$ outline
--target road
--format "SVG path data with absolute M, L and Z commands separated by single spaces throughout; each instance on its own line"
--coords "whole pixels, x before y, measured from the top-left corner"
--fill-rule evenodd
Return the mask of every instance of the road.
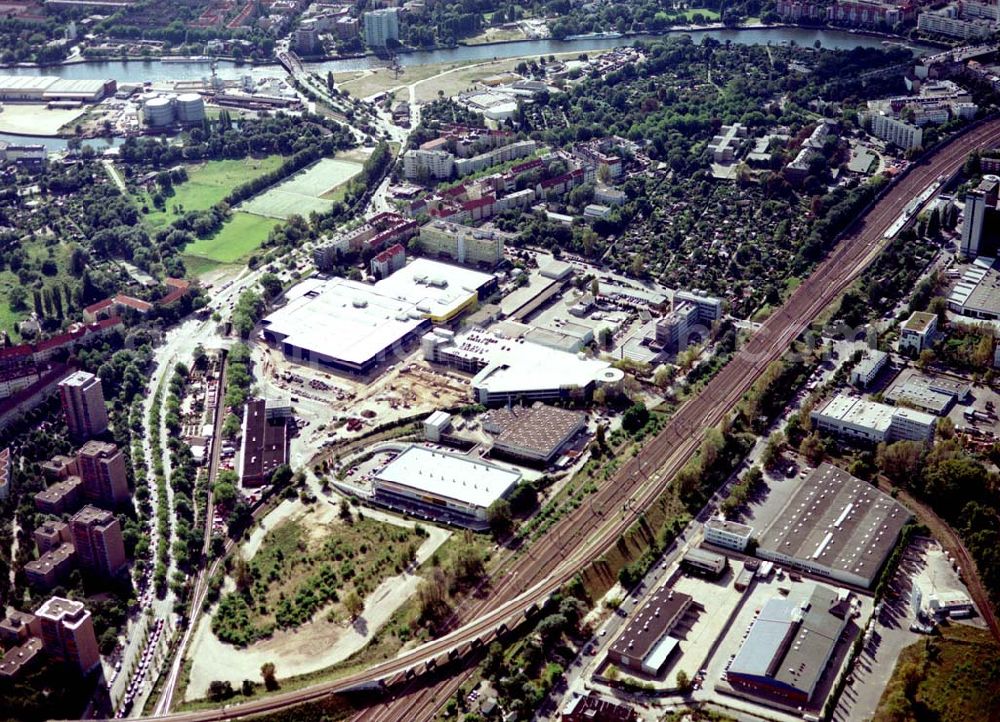
M 955 171 L 972 149 L 996 146 L 1000 141 L 1000 120 L 982 124 L 938 149 L 897 182 L 859 220 L 815 270 L 749 340 L 731 362 L 718 373 L 697 396 L 685 403 L 640 455 L 622 465 L 615 477 L 593 494 L 590 501 L 562 519 L 530 552 L 512 561 L 505 575 L 494 580 L 492 588 L 481 598 L 463 606 L 454 623 L 454 631 L 361 672 L 336 680 L 222 709 L 169 715 L 169 719 L 187 722 L 231 719 L 288 707 L 396 675 L 491 633 L 499 622 L 510 619 L 529 604 L 543 601 L 587 564 L 601 556 L 668 485 L 673 476 L 695 454 L 704 430 L 721 422 L 768 365 L 781 356 L 806 325 L 843 292 L 884 247 L 883 235 L 911 200 L 943 174 Z M 425 720 L 433 718 L 436 708 L 447 699 L 454 678 L 399 696 L 386 708 L 387 719 Z M 618 515 L 626 499 L 632 499 L 631 512 Z M 374 710 L 362 719 L 381 719 L 383 712 Z

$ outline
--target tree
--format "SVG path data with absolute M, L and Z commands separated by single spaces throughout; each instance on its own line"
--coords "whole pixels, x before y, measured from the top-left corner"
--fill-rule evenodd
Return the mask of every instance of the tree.
M 356 619 L 360 616 L 364 609 L 364 602 L 356 591 L 353 588 L 344 598 L 343 602 L 346 609 L 352 620 Z
M 691 690 L 691 680 L 685 671 L 682 669 L 676 673 L 676 688 L 683 694 L 685 694 Z
M 635 433 L 645 426 L 649 419 L 649 412 L 643 402 L 638 402 L 625 411 L 622 420 L 622 428 L 631 433 Z
M 600 281 L 596 277 L 591 280 L 590 287 L 590 292 L 594 297 L 595 299 L 599 297 L 600 293 Z
M 888 445 L 884 443 L 878 445 L 876 453 L 876 463 L 881 472 L 897 484 L 908 484 L 919 477 L 923 466 L 924 445 L 917 441 L 902 440 Z
M 235 693 L 231 683 L 227 681 L 213 680 L 209 684 L 208 697 L 213 701 L 222 701 L 231 698 Z
M 513 524 L 511 508 L 507 500 L 500 498 L 493 502 L 487 509 L 487 519 L 491 531 L 496 539 L 500 539 L 505 538 L 510 532 Z
M 805 457 L 813 466 L 817 466 L 824 459 L 826 452 L 825 445 L 818 432 L 814 432 L 804 438 L 800 444 L 799 453 Z
M 936 356 L 932 349 L 927 348 L 922 350 L 919 355 L 917 362 L 918 367 L 922 370 L 925 370 L 935 362 Z
M 779 431 L 775 431 L 770 436 L 761 456 L 761 462 L 766 469 L 773 469 L 781 459 L 781 451 L 785 441 L 784 435 Z
M 279 688 L 276 676 L 276 668 L 274 662 L 266 662 L 261 667 L 261 673 L 265 686 L 268 691 L 273 691 Z

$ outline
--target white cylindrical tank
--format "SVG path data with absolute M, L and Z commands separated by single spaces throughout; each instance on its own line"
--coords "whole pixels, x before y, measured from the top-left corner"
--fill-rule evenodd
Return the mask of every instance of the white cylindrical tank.
M 199 123 L 204 119 L 205 115 L 204 100 L 198 93 L 186 93 L 178 96 L 176 106 L 177 120 L 182 123 Z
M 160 127 L 169 125 L 174 122 L 174 110 L 173 99 L 168 97 L 159 97 L 148 100 L 144 105 L 143 110 L 144 119 L 149 126 L 156 127 Z

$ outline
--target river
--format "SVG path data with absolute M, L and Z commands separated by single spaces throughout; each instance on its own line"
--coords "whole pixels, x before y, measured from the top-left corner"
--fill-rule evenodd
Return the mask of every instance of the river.
M 206 62 L 163 63 L 155 60 L 95 61 L 42 68 L 26 67 L 0 69 L 0 75 L 54 75 L 68 79 L 114 79 L 119 83 L 161 82 L 175 80 L 197 80 L 210 75 L 210 64 Z M 637 36 L 633 38 L 586 38 L 572 41 L 544 40 L 530 40 L 405 53 L 398 55 L 402 66 L 421 65 L 527 56 L 537 56 L 568 52 L 581 52 L 618 47 L 644 37 Z M 688 31 L 696 43 L 707 37 L 744 44 L 786 43 L 793 40 L 798 45 L 812 47 L 817 40 L 827 49 L 849 49 L 855 47 L 883 47 L 881 38 L 835 30 L 777 27 L 773 28 L 723 29 Z M 383 66 L 385 62 L 371 55 L 307 64 L 308 68 L 322 73 L 351 71 Z M 235 79 L 248 74 L 259 77 L 283 74 L 283 70 L 276 65 L 266 66 L 237 65 L 229 61 L 219 61 L 216 74 L 225 79 Z M 908 44 L 919 52 L 935 50 L 931 47 Z
M 495 58 L 534 57 L 569 52 L 583 52 L 613 48 L 653 36 L 637 36 L 626 38 L 585 38 L 567 41 L 549 39 L 520 41 L 482 45 L 464 45 L 453 48 L 403 53 L 398 57 L 402 66 L 409 66 L 468 61 L 488 61 Z M 156 60 L 94 61 L 41 68 L 21 67 L 0 69 L 0 75 L 53 75 L 68 79 L 114 79 L 119 83 L 163 82 L 200 79 L 209 76 L 212 68 L 208 62 L 188 62 L 164 63 Z M 805 47 L 813 47 L 818 40 L 825 49 L 850 49 L 856 47 L 884 47 L 882 38 L 837 30 L 784 27 L 767 28 L 719 29 L 688 31 L 677 29 L 676 34 L 689 34 L 697 44 L 707 37 L 743 44 L 776 44 L 792 42 Z M 307 68 L 320 73 L 353 71 L 385 66 L 384 60 L 371 56 L 305 64 Z M 257 77 L 283 75 L 283 69 L 276 65 L 262 66 L 238 65 L 229 61 L 218 61 L 216 72 L 223 79 L 236 79 L 248 74 Z M 0 134 L 0 141 L 16 143 L 41 143 L 51 150 L 65 149 L 67 140 L 59 138 Z M 119 143 L 121 139 L 99 140 L 86 142 L 99 150 Z M 934 48 L 911 43 L 906 43 L 917 53 L 934 52 Z

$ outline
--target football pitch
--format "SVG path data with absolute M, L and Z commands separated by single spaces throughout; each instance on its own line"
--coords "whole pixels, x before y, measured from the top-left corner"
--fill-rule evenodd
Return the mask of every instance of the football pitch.
M 285 219 L 296 213 L 306 218 L 312 211 L 321 212 L 329 210 L 332 200 L 322 199 L 323 195 L 346 183 L 362 171 L 362 165 L 358 163 L 334 158 L 325 158 L 266 191 L 241 204 L 239 211 L 270 218 Z

